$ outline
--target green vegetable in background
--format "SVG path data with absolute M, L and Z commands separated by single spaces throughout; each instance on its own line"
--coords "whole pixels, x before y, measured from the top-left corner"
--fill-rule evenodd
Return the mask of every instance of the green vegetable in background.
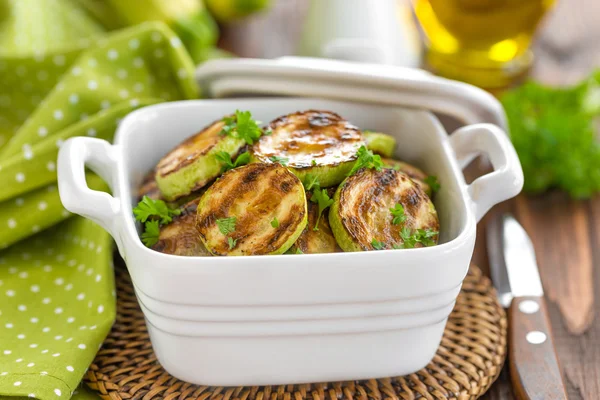
M 558 188 L 568 192 L 573 198 L 587 198 L 600 191 L 600 144 L 596 130 L 600 125 L 600 70 L 576 87 L 559 89 L 546 87 L 538 83 L 530 82 L 504 95 L 501 100 L 508 117 L 512 140 L 517 151 L 523 167 L 525 178 L 524 191 L 531 193 L 539 193 L 552 188 Z

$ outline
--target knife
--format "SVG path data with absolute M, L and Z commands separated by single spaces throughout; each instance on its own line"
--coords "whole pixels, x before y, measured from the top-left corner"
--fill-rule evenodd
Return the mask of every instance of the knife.
M 508 309 L 509 323 L 509 366 L 511 379 L 517 399 L 567 399 L 559 365 L 554 346 L 533 244 L 523 227 L 511 215 L 504 215 L 492 221 L 487 228 L 487 236 L 488 254 L 492 279 L 497 291 L 499 301 L 503 307 Z

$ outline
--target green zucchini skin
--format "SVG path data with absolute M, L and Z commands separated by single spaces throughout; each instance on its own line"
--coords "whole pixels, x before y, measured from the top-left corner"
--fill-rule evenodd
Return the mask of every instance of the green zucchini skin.
M 362 169 L 345 180 L 336 191 L 329 215 L 330 226 L 338 244 L 345 251 L 350 252 L 375 250 L 372 244 L 373 240 L 384 243 L 384 249 L 390 249 L 403 243 L 400 233 L 401 229 L 406 226 L 413 230 L 418 229 L 431 229 L 439 232 L 439 221 L 434 205 L 424 192 L 407 174 L 391 169 L 383 169 L 379 171 L 372 169 Z M 402 204 L 407 218 L 405 222 L 397 225 L 392 224 L 393 217 L 389 209 L 397 204 Z
M 328 216 L 329 209 L 325 209 L 319 221 L 318 230 L 314 230 L 318 217 L 318 205 L 310 201 L 311 192 L 307 193 L 308 221 L 307 225 L 300 236 L 287 253 L 296 254 L 300 252 L 304 254 L 312 254 L 327 253 L 342 252 L 342 250 L 338 245 L 331 229 Z M 333 196 L 335 189 L 331 187 L 329 191 L 330 196 Z
M 308 173 L 317 177 L 322 187 L 328 187 L 338 185 L 346 176 L 353 166 L 358 148 L 365 144 L 363 136 L 359 129 L 352 125 L 337 114 L 327 111 L 310 110 L 286 115 L 271 122 L 269 126 L 273 134 L 262 136 L 258 142 L 253 145 L 251 152 L 252 162 L 273 163 L 271 157 L 275 156 L 287 159 L 286 166 L 303 181 Z
M 397 142 L 393 136 L 384 133 L 369 131 L 362 131 L 365 138 L 367 148 L 375 153 L 380 155 L 384 157 L 392 157 L 394 153 Z
M 424 182 L 428 175 L 420 169 L 408 163 L 402 161 L 396 160 L 389 158 L 382 158 L 382 161 L 385 167 L 392 168 L 400 171 L 405 173 L 423 189 L 427 195 L 431 197 L 432 193 L 431 186 Z
M 200 238 L 196 224 L 196 216 L 197 208 L 200 197 L 198 197 L 181 207 L 181 214 L 172 218 L 172 222 L 160 228 L 159 240 L 156 244 L 152 246 L 153 250 L 168 254 L 184 256 L 212 256 L 205 247 Z
M 227 256 L 282 254 L 290 248 L 302 233 L 307 224 L 307 207 L 304 187 L 298 178 L 286 168 L 278 164 L 253 163 L 228 171 L 205 192 L 200 200 L 196 221 L 200 237 L 206 247 L 213 255 Z M 219 228 L 217 221 L 226 218 L 235 218 L 235 227 L 231 232 L 224 234 Z M 276 228 L 271 224 L 276 218 L 278 222 Z
M 156 168 L 155 180 L 162 195 L 167 201 L 173 201 L 202 188 L 219 176 L 222 170 L 222 164 L 216 159 L 216 154 L 222 151 L 228 152 L 233 158 L 245 145 L 245 140 L 226 135 L 219 134 L 224 126 L 224 122 L 220 120 L 214 122 L 195 135 L 187 139 L 177 146 L 160 160 Z

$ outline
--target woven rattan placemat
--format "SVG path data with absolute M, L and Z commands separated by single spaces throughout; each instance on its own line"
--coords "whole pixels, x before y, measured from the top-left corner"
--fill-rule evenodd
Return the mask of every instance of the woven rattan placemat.
M 137 302 L 129 276 L 124 267 L 116 267 L 116 279 L 118 291 L 118 306 L 116 323 L 84 378 L 85 383 L 106 400 L 134 399 L 149 400 L 167 399 L 172 400 L 289 400 L 420 399 L 476 399 L 486 391 L 499 375 L 506 356 L 507 330 L 506 314 L 497 301 L 489 279 L 483 276 L 479 268 L 472 265 L 450 317 L 440 346 L 434 358 L 427 367 L 411 375 L 373 380 L 259 387 L 211 387 L 194 385 L 178 380 L 167 373 L 158 362 L 152 349 L 142 313 Z

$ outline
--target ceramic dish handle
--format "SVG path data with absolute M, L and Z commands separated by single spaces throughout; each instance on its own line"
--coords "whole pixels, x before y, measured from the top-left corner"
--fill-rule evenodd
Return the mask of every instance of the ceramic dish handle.
M 453 148 L 459 163 L 463 170 L 476 155 L 484 154 L 488 156 L 494 169 L 494 171 L 476 179 L 467 187 L 467 191 L 472 201 L 477 222 L 481 219 L 492 206 L 515 196 L 521 191 L 524 179 L 522 169 L 516 152 L 507 135 L 498 126 L 491 124 L 476 124 L 457 129 L 449 138 L 450 143 Z
M 120 204 L 119 200 L 107 193 L 90 189 L 86 183 L 85 170 L 88 167 L 102 177 L 112 188 L 115 177 L 113 170 L 117 164 L 113 146 L 106 141 L 98 139 L 85 137 L 76 137 L 68 140 L 61 146 L 58 158 L 58 181 L 60 197 L 64 207 L 71 212 L 81 215 L 92 220 L 100 225 L 116 238 L 117 227 Z

